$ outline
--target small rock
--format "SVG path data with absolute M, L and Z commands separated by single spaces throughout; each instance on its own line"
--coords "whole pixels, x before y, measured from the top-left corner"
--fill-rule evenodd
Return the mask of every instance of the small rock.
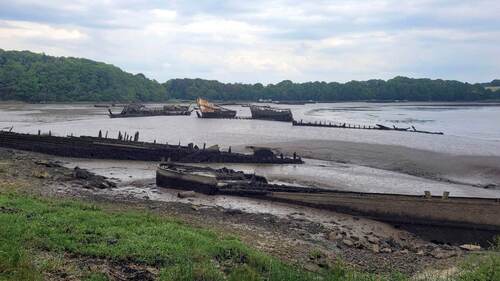
M 477 251 L 481 250 L 481 246 L 477 245 L 469 244 L 464 244 L 459 246 L 460 248 L 461 249 L 469 251 Z
M 408 254 L 409 252 L 409 250 L 408 249 L 404 249 L 399 252 L 402 254 Z
M 377 244 L 379 243 L 379 239 L 377 237 L 373 236 L 370 236 L 367 238 L 368 242 L 369 242 L 373 244 Z
M 361 239 L 359 237 L 355 235 L 351 235 L 350 238 L 355 241 L 359 241 Z
M 341 239 L 343 236 L 341 234 L 337 233 L 334 231 L 333 231 L 329 233 L 327 238 L 329 239 L 327 240 L 334 241 L 340 239 L 338 238 L 340 234 Z
M 386 248 L 382 248 L 380 251 L 380 252 L 385 253 L 392 253 L 392 252 L 391 248 L 384 247 Z
M 379 253 L 380 252 L 380 248 L 378 244 L 373 244 L 370 249 L 371 251 L 375 253 Z
M 354 244 L 355 247 L 359 249 L 362 249 L 366 247 L 359 241 L 355 241 Z
M 307 263 L 304 267 L 305 270 L 312 272 L 316 272 L 320 270 L 319 266 L 315 264 L 311 263 Z
M 439 248 L 437 248 L 435 249 L 429 253 L 431 256 L 437 259 L 443 259 L 452 257 L 457 255 L 458 254 L 454 251 L 446 251 Z
M 92 173 L 84 169 L 82 169 L 77 166 L 74 168 L 73 175 L 74 177 L 80 179 L 88 179 L 92 177 Z
M 112 239 L 110 239 L 107 241 L 109 245 L 113 245 L 119 242 L 118 241 L 118 240 L 114 238 Z
M 424 251 L 422 250 L 418 250 L 418 252 L 416 254 L 420 256 L 424 255 Z
M 185 192 L 181 192 L 177 193 L 177 195 L 179 198 L 183 198 L 196 197 L 196 193 L 193 191 L 183 191 Z
M 347 246 L 352 247 L 354 245 L 353 241 L 352 241 L 348 239 L 344 239 L 343 241 L 342 239 L 343 244 L 345 244 Z

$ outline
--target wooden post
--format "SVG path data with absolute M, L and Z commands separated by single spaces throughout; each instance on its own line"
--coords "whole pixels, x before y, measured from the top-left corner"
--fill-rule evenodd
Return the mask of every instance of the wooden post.
M 444 191 L 442 197 L 442 199 L 448 199 L 450 192 L 446 191 Z
M 429 191 L 425 191 L 424 190 L 425 198 L 431 198 L 431 192 Z

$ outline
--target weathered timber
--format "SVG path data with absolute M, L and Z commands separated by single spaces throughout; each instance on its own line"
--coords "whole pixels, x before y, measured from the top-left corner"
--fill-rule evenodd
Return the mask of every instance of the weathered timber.
M 428 134 L 443 135 L 443 132 L 435 132 L 422 130 L 418 130 L 412 125 L 410 130 L 410 128 L 399 128 L 395 126 L 391 127 L 385 126 L 386 125 L 376 124 L 375 126 L 357 125 L 353 125 L 345 123 L 339 124 L 324 121 L 308 122 L 293 120 L 292 123 L 293 126 L 321 127 L 328 128 L 332 128 L 355 129 L 375 130 L 392 131 L 399 131 L 404 132 L 421 133 Z
M 231 110 L 220 106 L 209 102 L 206 100 L 202 98 L 197 98 L 197 103 L 199 110 L 200 111 L 196 111 L 196 113 L 198 118 L 216 118 L 231 119 L 235 117 L 237 112 L 235 110 Z
M 293 121 L 293 117 L 292 113 L 290 109 L 286 109 L 278 108 L 267 106 L 262 106 L 252 105 L 251 104 L 250 109 L 252 116 L 253 119 L 258 119 L 276 121 L 289 122 Z
M 123 134 L 119 131 L 119 139 L 115 139 L 86 136 L 75 137 L 71 136 L 63 137 L 43 134 L 39 135 L 17 133 L 4 131 L 0 131 L 0 146 L 10 148 L 37 152 L 67 157 L 128 160 L 157 161 L 170 158 L 173 161 L 188 162 L 249 163 L 289 164 L 296 163 L 296 164 L 303 163 L 300 158 L 284 158 L 278 157 L 271 152 L 267 154 L 258 153 L 248 154 L 221 151 L 217 149 L 199 149 L 197 145 L 190 144 L 186 146 L 134 141 L 130 141 L 134 138 L 126 134 L 129 140 L 128 142 Z
M 372 193 L 337 191 L 324 190 L 323 192 L 307 193 L 274 192 L 264 197 L 269 200 L 291 203 L 352 214 L 394 223 L 431 225 L 495 231 L 500 232 L 500 198 L 470 198 L 464 197 L 424 196 Z
M 114 113 L 108 108 L 110 118 L 116 118 L 139 117 L 162 116 L 190 115 L 192 110 L 189 110 L 189 106 L 175 105 L 166 105 L 160 108 L 148 108 L 141 104 L 130 104 L 125 106 L 121 112 L 122 113 L 116 114 Z
M 500 232 L 500 198 L 484 198 L 452 197 L 446 192 L 441 196 L 432 196 L 428 193 L 422 196 L 341 191 L 297 186 L 269 184 L 266 179 L 258 175 L 248 174 L 228 169 L 215 169 L 166 163 L 160 164 L 157 170 L 157 185 L 163 187 L 176 188 L 195 191 L 207 194 L 226 194 L 244 196 L 308 206 L 323 209 L 352 214 L 394 223 L 424 225 L 472 229 Z

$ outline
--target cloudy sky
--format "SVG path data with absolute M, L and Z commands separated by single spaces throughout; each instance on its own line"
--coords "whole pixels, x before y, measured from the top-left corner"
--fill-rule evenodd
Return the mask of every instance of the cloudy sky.
M 500 0 L 486 1 L 425 0 L 411 1 L 393 0 L 381 1 L 322 1 L 292 0 L 214 1 L 208 0 L 186 1 L 132 0 L 0 0 L 0 48 L 7 50 L 29 50 L 53 55 L 84 57 L 117 65 L 128 72 L 144 74 L 161 82 L 171 78 L 198 77 L 228 82 L 273 83 L 288 79 L 298 82 L 309 81 L 345 81 L 378 78 L 387 79 L 398 75 L 462 80 L 472 82 L 485 82 L 500 77 Z

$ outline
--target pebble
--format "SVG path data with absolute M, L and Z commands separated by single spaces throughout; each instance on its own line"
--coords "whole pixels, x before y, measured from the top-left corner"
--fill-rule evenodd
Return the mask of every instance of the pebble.
M 342 243 L 348 246 L 351 247 L 354 245 L 353 241 L 352 241 L 348 239 L 345 239 L 341 242 L 344 242 Z
M 392 252 L 391 248 L 389 248 L 385 247 L 387 248 L 382 248 L 380 252 L 385 253 L 392 253 Z
M 371 251 L 375 253 L 379 253 L 380 252 L 380 248 L 378 244 L 373 244 L 370 249 Z
M 454 251 L 446 251 L 439 248 L 437 248 L 435 249 L 429 253 L 431 256 L 437 259 L 443 259 L 452 257 L 457 255 L 458 254 Z

